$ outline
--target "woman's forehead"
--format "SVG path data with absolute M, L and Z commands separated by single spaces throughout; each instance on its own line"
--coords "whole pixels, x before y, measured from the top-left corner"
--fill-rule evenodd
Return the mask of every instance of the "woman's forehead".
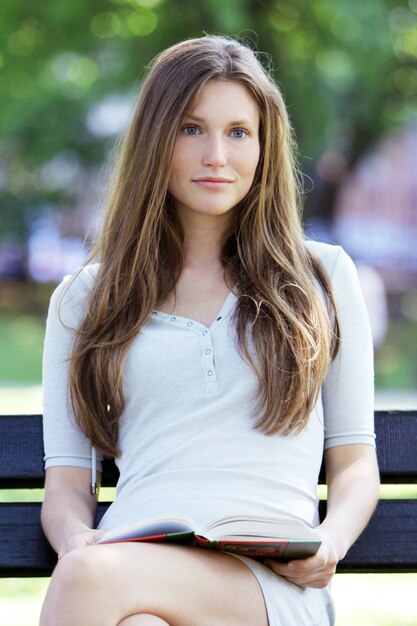
M 246 121 L 256 121 L 259 117 L 259 106 L 251 91 L 243 81 L 218 79 L 213 78 L 202 85 L 196 93 L 183 114 L 197 118 L 201 115 L 209 114 L 215 109 L 227 103 L 227 108 L 230 112 L 238 115 L 237 120 L 241 118 L 250 118 Z

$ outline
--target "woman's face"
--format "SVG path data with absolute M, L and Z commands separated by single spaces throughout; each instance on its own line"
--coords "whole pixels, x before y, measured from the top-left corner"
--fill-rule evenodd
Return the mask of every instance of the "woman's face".
M 258 105 L 249 91 L 241 82 L 212 79 L 201 90 L 194 107 L 182 120 L 174 149 L 168 188 L 175 201 L 175 205 L 180 217 L 186 220 L 192 216 L 224 216 L 246 196 L 252 184 L 260 153 L 259 134 L 260 115 Z

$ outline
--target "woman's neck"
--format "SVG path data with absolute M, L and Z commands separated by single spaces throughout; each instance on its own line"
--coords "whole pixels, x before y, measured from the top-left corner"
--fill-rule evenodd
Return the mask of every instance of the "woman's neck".
M 185 225 L 183 223 L 184 241 L 183 251 L 184 259 L 183 267 L 197 270 L 204 269 L 209 272 L 221 269 L 220 257 L 224 230 L 224 220 L 193 220 L 192 222 L 188 221 Z

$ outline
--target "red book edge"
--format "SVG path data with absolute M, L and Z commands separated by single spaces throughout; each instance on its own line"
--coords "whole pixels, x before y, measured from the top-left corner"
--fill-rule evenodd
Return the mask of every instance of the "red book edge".
M 231 552 L 235 552 L 244 555 L 277 558 L 281 558 L 284 554 L 288 544 L 288 540 L 280 540 L 273 543 L 269 540 L 262 541 L 262 540 L 255 541 L 251 540 L 220 540 L 211 542 L 206 538 L 196 534 L 195 541 L 197 546 L 205 548 L 210 548 L 211 546 L 215 549 Z
M 148 536 L 142 537 L 136 537 L 116 539 L 110 541 L 106 541 L 105 544 L 123 543 L 132 542 L 163 542 L 167 540 L 168 534 L 161 534 L 159 535 Z

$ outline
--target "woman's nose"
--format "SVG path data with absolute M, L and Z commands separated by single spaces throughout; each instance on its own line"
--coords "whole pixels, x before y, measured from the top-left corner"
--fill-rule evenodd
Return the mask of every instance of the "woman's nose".
M 210 167 L 220 167 L 225 165 L 227 161 L 226 150 L 222 138 L 217 138 L 213 137 L 208 139 L 206 144 L 205 149 L 203 156 L 203 165 Z

